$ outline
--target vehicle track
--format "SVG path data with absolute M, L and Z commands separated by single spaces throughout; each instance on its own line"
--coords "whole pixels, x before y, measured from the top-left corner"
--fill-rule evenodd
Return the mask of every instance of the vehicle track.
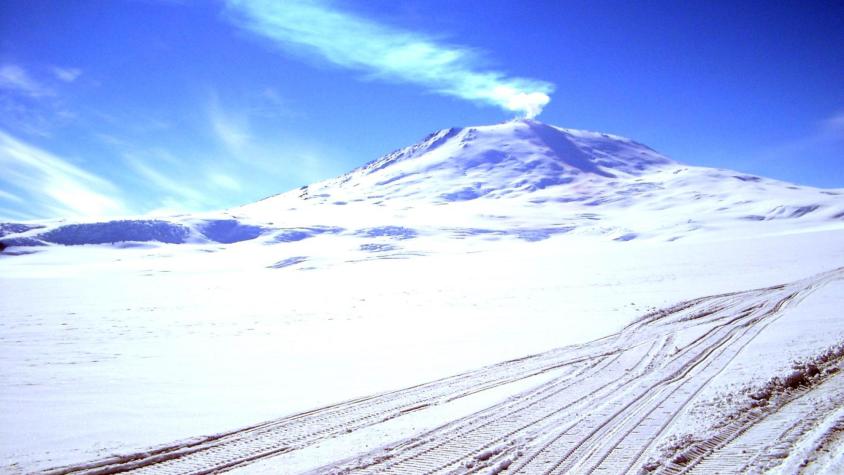
M 93 475 L 119 473 L 183 473 L 202 474 L 217 471 L 308 446 L 319 440 L 379 423 L 428 406 L 445 403 L 480 392 L 551 371 L 571 371 L 594 360 L 606 357 L 609 353 L 596 352 L 581 345 L 501 363 L 459 375 L 397 391 L 361 398 L 223 434 L 177 442 L 138 453 L 112 457 L 86 463 L 56 468 L 45 472 L 51 475 L 78 474 Z
M 608 393 L 617 378 L 625 378 L 627 372 L 640 372 L 656 355 L 656 343 L 640 345 L 634 349 L 606 360 L 600 364 L 564 381 L 559 379 L 551 384 L 552 391 L 530 390 L 518 395 L 514 401 L 507 401 L 447 425 L 419 439 L 415 439 L 391 450 L 398 453 L 397 457 L 382 456 L 374 466 L 358 466 L 362 473 L 436 473 L 451 470 L 467 463 L 486 453 L 492 454 L 498 445 L 512 438 L 527 435 L 533 429 L 555 423 L 565 415 L 565 410 L 583 407 L 589 396 L 597 392 Z M 583 374 L 589 372 L 589 378 L 583 379 Z M 614 382 L 603 383 L 607 379 Z
M 727 366 L 755 336 L 781 315 L 786 307 L 797 303 L 817 287 L 840 275 L 839 271 L 789 285 L 704 298 L 676 306 L 674 311 L 658 312 L 629 326 L 616 337 L 620 340 L 648 341 L 647 333 L 662 330 L 663 343 L 655 353 L 648 352 L 636 367 L 646 371 L 632 371 L 621 377 L 605 374 L 592 374 L 593 386 L 585 381 L 553 398 L 542 400 L 548 405 L 529 405 L 512 412 L 503 411 L 504 406 L 496 406 L 392 448 L 389 454 L 345 462 L 321 469 L 318 473 L 472 473 L 487 469 L 495 473 L 506 468 L 508 473 L 636 473 L 642 464 L 644 455 L 654 446 L 668 426 L 699 392 Z M 667 351 L 669 339 L 680 329 L 704 325 L 703 333 L 672 356 Z M 473 419 L 487 419 L 487 412 L 501 415 L 494 424 L 473 425 Z M 635 350 L 621 346 L 622 358 Z M 534 396 L 531 390 L 519 396 L 528 400 Z M 607 385 L 598 388 L 597 381 L 608 381 Z
M 843 275 L 840 269 L 790 284 L 698 298 L 644 316 L 615 334 L 598 340 L 509 361 L 405 389 L 364 397 L 222 434 L 176 442 L 146 451 L 48 470 L 49 475 L 81 474 L 92 475 L 121 473 L 196 474 L 215 473 L 293 451 L 420 410 L 543 374 L 552 378 L 488 408 L 384 448 L 319 469 L 315 473 L 469 473 L 506 470 L 510 473 L 615 473 L 636 472 L 678 414 L 763 329 L 816 288 Z M 725 447 L 741 434 L 756 433 L 748 429 L 725 436 L 717 443 Z M 708 449 L 699 451 L 700 466 L 707 462 Z M 699 464 L 688 464 L 681 469 L 688 470 Z M 691 336 L 678 340 L 680 334 Z
M 758 315 L 754 311 L 742 318 L 749 320 L 737 324 L 735 320 L 701 340 L 700 352 L 675 359 L 676 364 L 684 363 L 675 371 L 669 371 L 668 376 L 651 384 L 646 383 L 649 378 L 643 378 L 643 382 L 631 389 L 615 404 L 606 404 L 590 417 L 578 422 L 578 432 L 567 431 L 546 445 L 525 465 L 518 468 L 525 473 L 591 473 L 599 470 L 608 473 L 624 473 L 632 468 L 638 455 L 654 442 L 662 430 L 698 392 L 722 370 L 761 329 L 757 324 L 774 312 L 767 311 Z M 585 438 L 578 436 L 584 427 L 592 429 Z M 634 431 L 638 432 L 636 438 L 627 437 Z
M 774 408 L 748 412 L 725 427 L 714 436 L 687 448 L 683 453 L 682 464 L 670 462 L 654 473 L 672 475 L 717 473 L 724 474 L 757 473 L 777 467 L 806 434 L 812 431 L 824 417 L 844 407 L 844 374 L 840 370 L 824 378 L 820 383 L 790 390 L 781 397 Z M 835 425 L 844 423 L 837 420 Z
M 363 459 L 356 467 L 367 473 L 432 473 L 447 472 L 461 465 L 471 468 L 479 455 L 482 459 L 493 451 L 497 445 L 523 437 L 532 437 L 531 433 L 543 433 L 545 426 L 559 423 L 559 419 L 570 417 L 572 412 L 582 409 L 593 400 L 607 397 L 624 384 L 634 379 L 654 367 L 656 363 L 665 358 L 674 334 L 656 334 L 651 338 L 661 340 L 661 345 L 642 337 L 635 339 L 638 345 L 625 348 L 625 358 L 634 360 L 626 371 L 622 362 L 613 368 L 607 366 L 594 369 L 586 380 L 577 380 L 578 386 L 570 385 L 538 402 L 512 412 L 507 411 L 510 405 L 498 405 L 446 426 L 413 441 L 393 448 L 389 452 L 402 454 L 398 457 L 385 454 Z M 650 350 L 637 361 L 635 351 L 641 350 L 645 343 L 650 343 Z M 535 391 L 527 391 L 518 397 L 522 400 L 532 400 L 536 396 Z M 441 459 L 443 452 L 456 454 L 453 458 Z M 375 464 L 369 466 L 368 459 L 377 460 Z M 474 420 L 484 420 L 485 424 L 475 424 Z M 625 332 L 630 333 L 638 330 L 629 328 Z M 495 418 L 490 418 L 489 414 L 496 414 Z M 489 434 L 499 434 L 495 438 Z M 487 466 L 479 463 L 479 468 Z

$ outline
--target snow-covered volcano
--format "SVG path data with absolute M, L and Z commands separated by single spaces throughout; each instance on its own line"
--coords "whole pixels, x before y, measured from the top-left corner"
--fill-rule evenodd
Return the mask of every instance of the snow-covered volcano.
M 812 456 L 815 466 L 840 467 L 844 452 L 840 430 L 844 400 L 844 270 L 844 190 L 821 190 L 726 170 L 682 165 L 634 141 L 617 136 L 559 128 L 533 121 L 514 121 L 496 125 L 444 130 L 338 177 L 220 212 L 88 222 L 52 221 L 0 224 L 0 241 L 8 245 L 0 257 L 0 382 L 0 420 L 0 472 L 29 473 L 64 466 L 48 473 L 208 473 L 236 468 L 245 473 L 327 473 L 478 473 L 587 473 L 677 473 L 700 463 L 701 473 L 748 473 L 778 463 L 795 468 Z M 717 466 L 721 452 L 732 467 Z
M 621 137 L 583 131 L 557 128 L 532 120 L 521 120 L 490 126 L 445 129 L 433 133 L 418 143 L 396 151 L 338 178 L 308 187 L 308 193 L 321 198 L 350 201 L 364 201 L 368 199 L 410 199 L 436 203 L 473 200 L 479 198 L 512 198 L 559 185 L 599 186 L 611 179 L 638 177 L 673 164 L 670 160 L 645 146 Z
M 395 241 L 418 237 L 480 239 L 486 242 L 517 239 L 536 242 L 558 234 L 598 236 L 612 240 L 654 239 L 670 241 L 728 235 L 759 235 L 844 226 L 844 191 L 810 188 L 727 170 L 687 166 L 674 161 L 635 141 L 614 135 L 561 128 L 530 120 L 518 120 L 495 125 L 444 129 L 431 134 L 418 143 L 386 155 L 344 175 L 222 212 L 152 219 L 78 223 L 56 222 L 2 224 L 0 237 L 7 246 L 32 248 L 47 244 L 104 244 L 124 246 L 139 242 L 227 244 L 251 240 L 268 243 L 293 243 L 315 236 L 355 238 L 342 241 L 355 250 L 399 248 L 357 240 L 379 238 Z M 425 245 L 412 251 L 425 252 Z

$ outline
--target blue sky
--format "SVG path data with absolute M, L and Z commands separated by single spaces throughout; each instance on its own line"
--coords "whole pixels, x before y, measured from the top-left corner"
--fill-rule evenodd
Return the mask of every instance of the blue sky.
M 832 2 L 445 1 L 330 0 L 244 1 L 90 1 L 11 0 L 0 3 L 0 216 L 6 220 L 79 216 L 106 216 L 210 210 L 245 203 L 344 172 L 444 127 L 494 123 L 530 114 L 549 124 L 615 133 L 633 138 L 685 163 L 734 169 L 814 186 L 844 188 L 844 3 Z

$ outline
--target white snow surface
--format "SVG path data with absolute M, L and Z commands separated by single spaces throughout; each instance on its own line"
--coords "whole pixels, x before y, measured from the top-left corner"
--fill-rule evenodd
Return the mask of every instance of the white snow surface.
M 559 128 L 527 119 L 495 125 L 442 130 L 347 174 L 226 211 L 190 215 L 83 222 L 51 221 L 0 225 L 0 241 L 9 245 L 0 260 L 0 472 L 29 472 L 147 448 L 181 439 L 225 432 L 347 400 L 408 387 L 515 358 L 599 339 L 620 330 L 644 313 L 688 299 L 791 282 L 844 265 L 844 191 L 805 187 L 732 171 L 683 165 L 631 140 L 612 135 Z M 782 374 L 794 359 L 807 358 L 844 339 L 840 284 L 830 284 L 764 330 L 698 396 L 702 402 Z M 239 468 L 247 472 L 298 473 L 349 458 L 482 409 L 524 390 L 521 383 L 392 422 L 321 443 L 309 449 Z M 694 411 L 677 416 L 688 427 L 706 428 Z M 690 328 L 675 335 L 678 346 L 699 336 Z

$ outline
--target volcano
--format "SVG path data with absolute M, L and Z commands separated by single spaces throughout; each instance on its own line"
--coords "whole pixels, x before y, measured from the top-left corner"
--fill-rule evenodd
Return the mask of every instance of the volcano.
M 836 474 L 844 453 L 840 430 L 844 400 L 844 331 L 840 309 L 844 307 L 844 190 L 811 188 L 735 171 L 686 165 L 632 140 L 615 135 L 561 128 L 528 119 L 493 125 L 445 129 L 342 175 L 220 212 L 81 221 L 53 220 L 0 224 L 0 377 L 0 418 L 2 471 L 13 473 L 295 473 L 619 473 L 758 473 L 781 464 L 787 474 L 805 467 Z
M 64 222 L 7 223 L 0 226 L 2 242 L 14 253 L 42 250 L 44 246 L 93 244 L 119 246 L 174 244 L 230 244 L 251 240 L 266 242 L 293 242 L 317 236 L 413 238 L 419 236 L 492 240 L 518 239 L 536 241 L 563 234 L 596 236 L 619 241 L 641 240 L 722 239 L 737 235 L 766 235 L 844 225 L 844 191 L 806 187 L 734 171 L 684 165 L 632 140 L 615 135 L 556 127 L 533 120 L 516 120 L 494 125 L 444 129 L 430 134 L 420 142 L 395 151 L 343 175 L 225 211 L 168 217 L 73 223 Z

